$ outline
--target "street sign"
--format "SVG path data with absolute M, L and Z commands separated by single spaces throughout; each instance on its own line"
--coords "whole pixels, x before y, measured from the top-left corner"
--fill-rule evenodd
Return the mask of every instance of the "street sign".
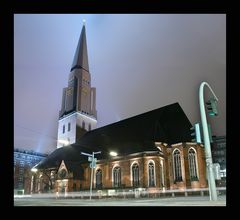
M 95 168 L 96 166 L 96 161 L 95 160 L 91 163 L 90 164 L 90 168 Z
M 92 160 L 92 156 L 89 156 L 88 159 L 89 162 L 93 161 Z

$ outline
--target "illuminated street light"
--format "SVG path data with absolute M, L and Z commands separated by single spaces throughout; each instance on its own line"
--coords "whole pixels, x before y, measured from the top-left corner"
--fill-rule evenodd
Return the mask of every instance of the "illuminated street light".
M 38 169 L 34 167 L 30 170 L 35 173 L 39 170 Z
M 110 156 L 117 156 L 118 155 L 117 152 L 112 151 L 108 154 L 110 154 Z
M 33 180 L 37 177 L 35 177 L 38 170 L 36 167 L 38 165 L 35 165 L 35 166 L 31 168 L 31 171 L 35 174 L 32 174 L 31 181 L 31 194 L 35 192 L 34 191 L 35 185 L 34 187 L 35 184 L 34 183 L 35 181 Z

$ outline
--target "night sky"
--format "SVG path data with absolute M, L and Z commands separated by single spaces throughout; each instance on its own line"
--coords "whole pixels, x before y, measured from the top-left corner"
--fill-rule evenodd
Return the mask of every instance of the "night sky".
M 219 99 L 218 105 L 219 115 L 209 119 L 214 135 L 226 135 L 226 14 L 133 14 L 99 14 L 89 15 L 56 14 L 52 15 L 42 14 L 14 14 L 14 147 L 46 153 L 56 150 L 57 140 L 58 115 L 61 107 L 62 89 L 67 86 L 68 77 L 84 19 L 86 20 L 86 30 L 90 73 L 92 78 L 91 85 L 97 89 L 97 97 L 98 127 L 102 126 L 164 106 L 176 102 L 180 104 L 191 123 L 200 122 L 200 116 L 198 95 L 200 83 L 204 81 L 208 82 Z M 207 100 L 210 96 L 209 90 L 205 86 L 205 99 Z

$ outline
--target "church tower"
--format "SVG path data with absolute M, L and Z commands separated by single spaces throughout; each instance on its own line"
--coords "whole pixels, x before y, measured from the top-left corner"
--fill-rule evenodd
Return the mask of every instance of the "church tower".
M 80 36 L 71 68 L 68 80 L 68 87 L 63 89 L 62 100 L 62 104 L 61 109 L 59 113 L 58 128 L 58 141 L 57 148 L 74 143 L 82 137 L 86 132 L 96 128 L 97 121 L 96 100 L 96 88 L 91 87 L 91 76 L 89 70 L 87 49 L 86 32 L 85 24 L 83 24 L 82 30 Z

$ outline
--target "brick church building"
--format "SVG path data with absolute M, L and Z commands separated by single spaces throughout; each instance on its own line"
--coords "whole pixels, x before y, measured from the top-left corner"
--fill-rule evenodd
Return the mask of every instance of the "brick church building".
M 91 76 L 89 71 L 87 50 L 86 31 L 85 25 L 83 25 L 70 73 L 67 87 L 63 89 L 62 102 L 62 106 L 59 113 L 58 130 L 58 140 L 57 149 L 46 158 L 34 167 L 33 179 L 34 185 L 32 193 L 42 193 L 46 187 L 46 183 L 48 183 L 48 189 L 52 192 L 64 193 L 85 190 L 89 190 L 91 178 L 93 183 L 92 190 L 131 189 L 159 190 L 176 189 L 182 190 L 187 189 L 203 188 L 207 187 L 205 157 L 203 145 L 191 142 L 190 128 L 193 127 L 179 104 L 175 103 L 111 124 L 100 128 L 96 128 L 97 121 L 96 100 L 96 89 L 91 86 Z M 93 157 L 88 158 L 86 154 L 93 155 L 94 151 L 99 153 L 93 156 L 97 158 L 96 163 L 87 161 L 93 159 Z M 93 166 L 91 169 L 90 162 Z

